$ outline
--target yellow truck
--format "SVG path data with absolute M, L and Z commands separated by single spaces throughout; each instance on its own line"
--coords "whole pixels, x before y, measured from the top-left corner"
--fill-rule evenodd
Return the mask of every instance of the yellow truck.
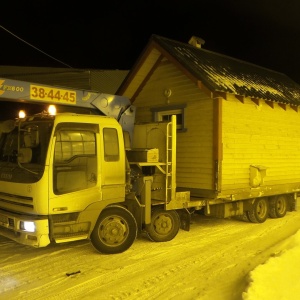
M 181 228 L 189 231 L 191 213 L 202 212 L 208 215 L 220 217 L 229 217 L 236 216 L 257 223 L 265 221 L 268 216 L 275 218 L 284 216 L 288 210 L 294 210 L 297 193 L 300 189 L 300 183 L 294 183 L 284 192 L 274 189 L 267 195 L 254 193 L 252 198 L 223 199 L 219 197 L 194 197 L 189 190 L 177 190 L 176 185 L 176 115 L 167 121 L 135 124 L 135 108 L 126 97 L 95 92 L 0 78 L 0 100 L 9 103 L 17 102 L 32 105 L 41 105 L 41 112 L 27 116 L 25 111 L 19 117 L 8 120 L 2 120 L 0 124 L 0 234 L 19 243 L 36 247 L 44 247 L 51 243 L 60 243 L 78 240 L 90 240 L 95 249 L 101 253 L 111 254 L 123 252 L 131 246 L 139 233 L 145 232 L 153 242 L 164 242 L 173 239 Z M 252 166 L 250 173 L 251 183 L 253 187 L 263 185 L 266 169 L 262 166 Z M 53 109 L 44 111 L 47 104 Z

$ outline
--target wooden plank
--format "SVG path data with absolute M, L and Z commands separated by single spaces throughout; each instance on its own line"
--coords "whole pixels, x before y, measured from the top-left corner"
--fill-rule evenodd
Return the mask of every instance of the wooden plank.
M 259 105 L 259 99 L 255 98 L 251 98 L 252 101 L 257 105 Z
M 265 100 L 265 103 L 272 108 L 274 108 L 274 104 L 275 105 L 273 101 L 271 101 Z
M 286 110 L 287 106 L 287 105 L 282 103 L 278 103 L 279 106 L 285 110 Z
M 239 95 L 235 95 L 236 98 L 242 103 L 244 103 L 244 97 Z
M 219 98 L 218 98 L 214 100 L 213 113 L 214 118 L 213 121 L 213 168 L 215 176 L 213 177 L 215 190 L 218 191 L 222 181 L 222 170 L 221 163 L 223 155 L 222 150 L 222 104 L 223 100 Z
M 294 111 L 298 112 L 298 106 L 290 105 L 290 106 Z

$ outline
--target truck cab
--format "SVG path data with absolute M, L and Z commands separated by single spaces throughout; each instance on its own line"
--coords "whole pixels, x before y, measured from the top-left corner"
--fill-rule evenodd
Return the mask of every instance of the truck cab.
M 124 202 L 126 181 L 125 174 L 125 154 L 122 129 L 119 123 L 112 117 L 100 116 L 80 115 L 72 113 L 63 113 L 55 116 L 41 114 L 17 120 L 12 127 L 12 122 L 6 122 L 6 132 L 2 132 L 0 140 L 0 176 L 2 181 L 1 190 L 0 230 L 1 234 L 27 245 L 39 247 L 48 245 L 52 241 L 57 243 L 81 239 L 89 237 L 101 211 L 110 204 Z

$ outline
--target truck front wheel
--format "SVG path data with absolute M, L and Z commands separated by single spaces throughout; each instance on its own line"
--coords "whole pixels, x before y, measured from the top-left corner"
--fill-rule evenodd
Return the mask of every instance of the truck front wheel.
M 129 211 L 123 207 L 119 206 L 111 206 L 104 209 L 100 215 L 92 232 L 91 237 L 91 242 L 95 249 L 101 253 L 108 254 L 114 254 L 123 252 L 128 249 L 132 245 L 135 240 L 137 236 L 137 224 L 135 219 Z
M 180 228 L 180 218 L 177 212 L 173 210 L 166 211 L 161 208 L 155 208 L 152 213 L 151 224 L 146 225 L 146 231 L 150 239 L 155 242 L 164 242 L 172 240 L 177 234 Z

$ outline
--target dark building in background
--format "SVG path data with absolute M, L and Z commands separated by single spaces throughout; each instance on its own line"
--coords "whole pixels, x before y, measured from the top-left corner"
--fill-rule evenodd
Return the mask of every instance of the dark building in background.
M 125 70 L 90 70 L 66 68 L 56 68 L 34 67 L 4 66 L 0 66 L 0 78 L 19 80 L 35 83 L 80 89 L 96 91 L 102 93 L 111 94 L 115 94 L 117 90 L 127 75 L 129 71 Z M 26 110 L 28 114 L 34 114 L 43 111 L 45 106 L 44 104 L 29 104 L 17 102 L 1 101 L 0 104 L 0 120 L 4 120 L 17 117 L 17 112 L 21 109 Z
M 102 93 L 115 94 L 120 85 L 128 74 L 129 70 L 87 70 L 83 69 L 61 68 L 28 67 L 10 66 L 0 66 L 0 78 L 5 78 L 25 81 L 49 85 L 63 86 L 78 89 L 94 90 Z

